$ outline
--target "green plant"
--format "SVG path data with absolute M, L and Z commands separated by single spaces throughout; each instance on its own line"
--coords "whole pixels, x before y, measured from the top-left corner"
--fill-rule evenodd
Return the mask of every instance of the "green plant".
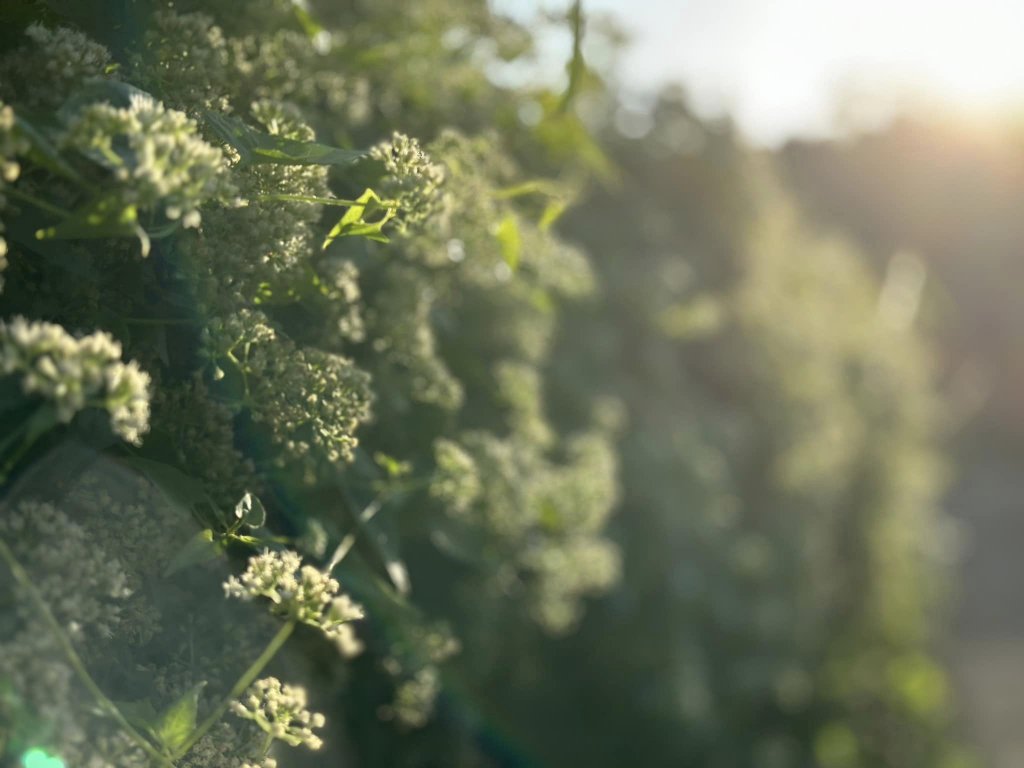
M 956 766 L 943 673 L 928 654 L 940 561 L 933 399 L 919 339 L 887 333 L 875 320 L 875 287 L 852 249 L 809 235 L 764 164 L 724 128 L 703 123 L 668 95 L 655 105 L 650 135 L 628 140 L 613 131 L 617 97 L 586 64 L 582 3 L 566 8 L 574 42 L 566 90 L 494 86 L 504 64 L 530 53 L 531 35 L 478 0 L 233 3 L 18 0 L 0 9 L 0 321 L 0 575 L 0 658 L 0 761 L 21 765 L 216 768 L 360 762 L 372 766 L 493 765 Z
M 0 338 L 5 495 L 0 554 L 14 581 L 1 593 L 16 606 L 3 635 L 4 702 L 17 714 L 0 734 L 1 752 L 11 760 L 40 749 L 70 764 L 270 766 L 275 743 L 320 748 L 324 716 L 308 712 L 304 690 L 262 675 L 299 626 L 312 626 L 342 658 L 356 657 L 368 642 L 394 697 L 388 715 L 415 726 L 425 723 L 440 686 L 437 666 L 459 649 L 445 623 L 429 620 L 407 598 L 411 579 L 397 531 L 436 527 L 435 552 L 455 563 L 469 556 L 481 585 L 500 601 L 509 588 L 524 595 L 512 604 L 553 630 L 567 630 L 579 617 L 581 596 L 604 589 L 617 572 L 616 552 L 599 534 L 615 496 L 614 456 L 601 429 L 573 437 L 551 429 L 544 413 L 541 371 L 554 322 L 553 297 L 587 292 L 591 282 L 584 258 L 549 233 L 555 212 L 535 221 L 507 191 L 518 173 L 495 138 L 442 131 L 425 144 L 393 130 L 361 150 L 336 145 L 374 129 L 348 98 L 347 59 L 373 53 L 337 43 L 316 17 L 286 3 L 263 2 L 242 25 L 223 29 L 203 14 L 135 6 L 123 20 L 134 36 L 93 27 L 82 8 L 30 7 L 1 62 L 4 251 Z M 245 607 L 216 607 L 222 581 L 228 598 L 266 598 L 281 623 L 275 632 Z M 398 642 L 359 638 L 353 628 L 365 609 L 339 590 L 340 580 Z M 350 134 L 321 140 L 312 126 L 340 121 Z M 238 577 L 217 572 L 254 549 Z M 90 555 L 67 570 L 71 541 Z M 593 470 L 606 476 L 601 487 L 588 488 Z

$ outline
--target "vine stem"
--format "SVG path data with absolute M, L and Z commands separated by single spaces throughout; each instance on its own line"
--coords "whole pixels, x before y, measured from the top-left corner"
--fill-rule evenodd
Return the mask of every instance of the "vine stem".
M 67 635 L 32 582 L 31 578 L 2 539 L 0 539 L 0 556 L 5 562 L 17 582 L 27 593 L 51 631 L 81 682 L 96 700 L 101 709 L 119 725 L 125 734 L 143 750 L 147 755 L 167 768 L 175 768 L 173 762 L 158 750 L 144 737 L 134 729 L 117 707 L 103 692 L 88 672 L 84 664 Z
M 197 741 L 205 735 L 223 716 L 227 711 L 232 701 L 240 697 L 243 692 L 250 686 L 269 663 L 291 635 L 295 628 L 297 623 L 295 619 L 289 619 L 279 630 L 260 655 L 249 667 L 236 682 L 229 693 L 192 733 L 176 753 L 175 758 L 179 758 L 187 753 Z

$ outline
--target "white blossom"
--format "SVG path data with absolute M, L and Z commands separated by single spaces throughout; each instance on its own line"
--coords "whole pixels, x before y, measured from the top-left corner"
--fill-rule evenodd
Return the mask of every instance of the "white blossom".
M 241 718 L 251 720 L 267 734 L 292 746 L 302 745 L 317 751 L 322 745 L 322 739 L 314 733 L 314 729 L 322 728 L 325 723 L 324 715 L 308 711 L 307 706 L 307 695 L 304 688 L 281 683 L 277 678 L 269 677 L 255 682 L 240 700 L 232 702 L 231 711 Z
M 183 112 L 169 109 L 146 94 L 134 93 L 127 108 L 118 108 L 106 103 L 94 103 L 81 110 L 71 122 L 63 138 L 63 145 L 83 152 L 110 169 L 117 183 L 122 202 L 142 209 L 159 210 L 170 220 L 181 220 L 184 227 L 197 227 L 200 221 L 198 206 L 226 191 L 224 175 L 228 162 L 221 150 L 208 144 L 199 136 L 196 123 Z
M 109 412 L 112 430 L 128 442 L 138 445 L 149 427 L 149 395 L 150 377 L 133 361 L 122 363 L 122 346 L 104 331 L 76 338 L 59 325 L 45 322 L 31 322 L 19 316 L 7 322 L 0 321 L 0 375 L 20 375 L 24 394 L 39 396 L 53 403 L 59 421 L 67 423 L 80 411 L 88 407 L 101 407 Z
M 247 601 L 262 597 L 269 599 L 274 605 L 274 611 L 289 618 L 321 629 L 346 658 L 357 655 L 363 649 L 349 623 L 364 618 L 365 612 L 362 606 L 343 593 L 339 594 L 340 584 L 326 572 L 309 565 L 302 565 L 300 554 L 290 550 L 276 551 L 267 549 L 250 558 L 246 570 L 239 577 L 231 576 L 224 584 L 225 595 Z

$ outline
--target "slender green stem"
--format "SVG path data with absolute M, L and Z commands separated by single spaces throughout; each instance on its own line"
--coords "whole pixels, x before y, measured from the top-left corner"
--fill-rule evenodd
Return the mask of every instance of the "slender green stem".
M 227 711 L 232 701 L 240 697 L 245 690 L 251 685 L 273 658 L 294 631 L 296 624 L 296 619 L 289 619 L 276 634 L 261 654 L 250 666 L 236 682 L 228 694 L 209 715 L 192 733 L 175 755 L 175 759 L 179 758 L 186 754 L 198 740 L 204 736 L 223 716 Z
M 512 186 L 496 190 L 491 194 L 495 199 L 502 200 L 510 199 L 526 195 L 537 194 L 552 197 L 558 196 L 560 191 L 552 182 L 541 179 L 534 179 Z
M 5 483 L 9 475 L 12 471 L 31 448 L 34 442 L 27 433 L 18 447 L 14 450 L 0 469 L 0 483 Z
M 34 441 L 27 428 L 27 422 L 18 426 L 3 442 L 4 449 L 21 435 L 21 440 L 0 468 L 0 484 L 6 483 L 8 476 L 32 446 Z
M 365 507 L 359 515 L 357 525 L 341 541 L 332 556 L 326 570 L 330 574 L 334 569 L 347 555 L 355 544 L 359 531 L 373 519 L 380 510 L 384 502 L 383 496 L 377 496 L 370 504 Z
M 272 745 L 274 738 L 271 733 L 267 733 L 264 738 L 261 746 L 260 753 L 260 757 L 266 757 Z
M 89 674 L 83 662 L 67 636 L 34 585 L 30 577 L 4 542 L 0 539 L 0 557 L 4 560 L 16 581 L 25 591 L 35 605 L 44 621 L 49 627 L 73 669 L 86 689 L 91 693 L 102 711 L 116 721 L 126 735 L 140 747 L 147 755 L 167 768 L 174 768 L 174 763 L 159 751 L 130 725 L 118 708 L 103 692 Z
M 71 212 L 57 206 L 13 187 L 6 187 L 3 194 L 19 199 L 51 214 L 65 218 L 71 216 Z

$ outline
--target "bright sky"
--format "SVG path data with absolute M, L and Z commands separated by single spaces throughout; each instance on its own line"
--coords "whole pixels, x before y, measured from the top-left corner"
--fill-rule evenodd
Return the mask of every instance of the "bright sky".
M 891 104 L 915 91 L 959 106 L 987 111 L 1024 106 L 1024 0 L 639 0 L 584 0 L 585 10 L 612 12 L 632 35 L 634 43 L 622 62 L 627 84 L 648 91 L 667 81 L 681 81 L 702 111 L 713 114 L 728 110 L 751 139 L 773 144 L 790 136 L 828 133 L 836 127 L 838 93 L 858 94 L 860 104 Z M 518 13 L 538 7 L 557 9 L 569 6 L 571 0 L 494 0 L 496 7 Z

